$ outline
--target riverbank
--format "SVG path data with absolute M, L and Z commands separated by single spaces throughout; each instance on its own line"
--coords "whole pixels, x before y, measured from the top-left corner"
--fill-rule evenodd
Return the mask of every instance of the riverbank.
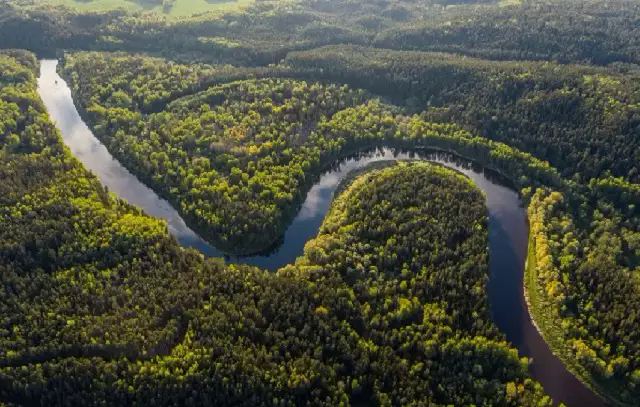
M 604 383 L 595 379 L 576 359 L 574 354 L 568 349 L 562 329 L 562 322 L 552 310 L 555 306 L 546 301 L 544 292 L 538 281 L 535 240 L 532 233 L 528 239 L 528 253 L 524 271 L 524 294 L 531 318 L 533 324 L 549 346 L 554 355 L 559 359 L 570 372 L 574 375 L 588 388 L 604 400 L 608 404 L 623 407 L 633 407 L 634 405 L 614 397 L 612 395 L 619 391 L 618 387 L 610 383 Z

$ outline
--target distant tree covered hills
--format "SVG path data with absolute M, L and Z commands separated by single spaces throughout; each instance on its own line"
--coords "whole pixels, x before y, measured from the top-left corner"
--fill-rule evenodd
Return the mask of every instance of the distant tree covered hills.
M 352 46 L 331 46 L 307 51 L 291 53 L 285 61 L 285 65 L 310 77 L 348 84 L 391 98 L 415 111 L 424 111 L 423 115 L 430 120 L 454 121 L 483 136 L 509 144 L 550 162 L 567 176 L 572 176 L 582 180 L 609 175 L 620 176 L 637 183 L 640 179 L 640 72 L 538 62 L 498 62 L 437 53 L 387 50 Z
M 83 13 L 30 0 L 10 0 L 0 12 L 0 47 L 28 48 L 35 51 L 52 53 L 64 48 L 161 52 L 174 57 L 195 58 L 249 65 L 264 65 L 278 62 L 290 51 L 313 48 L 324 45 L 347 44 L 371 45 L 382 48 L 452 52 L 492 59 L 544 60 L 605 65 L 612 62 L 639 64 L 640 6 L 635 1 L 559 1 L 555 0 L 514 2 L 506 6 L 498 2 L 471 2 L 476 4 L 451 6 L 448 2 L 396 0 L 385 0 L 376 2 L 339 0 L 326 1 L 304 0 L 290 2 L 260 1 L 241 12 L 231 11 L 174 20 L 163 18 L 155 14 L 125 14 L 121 11 Z

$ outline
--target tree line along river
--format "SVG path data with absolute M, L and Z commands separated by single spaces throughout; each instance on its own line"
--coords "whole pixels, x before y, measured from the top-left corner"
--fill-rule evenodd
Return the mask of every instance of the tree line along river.
M 184 246 L 195 248 L 207 256 L 226 257 L 229 262 L 247 263 L 274 271 L 293 261 L 302 254 L 305 243 L 315 237 L 332 201 L 333 195 L 340 184 L 351 172 L 378 161 L 416 159 L 434 162 L 456 170 L 470 178 L 485 195 L 489 218 L 489 273 L 488 294 L 492 316 L 496 324 L 521 355 L 532 358 L 531 375 L 543 385 L 546 392 L 557 402 L 562 402 L 569 406 L 602 406 L 604 402 L 571 374 L 551 351 L 531 320 L 525 300 L 523 282 L 524 270 L 527 253 L 528 227 L 526 215 L 517 193 L 495 174 L 468 161 L 448 154 L 422 150 L 410 151 L 399 151 L 388 148 L 365 152 L 341 160 L 324 173 L 309 191 L 303 204 L 279 243 L 266 254 L 242 257 L 230 257 L 208 243 L 189 228 L 179 214 L 170 204 L 141 182 L 115 159 L 95 136 L 81 118 L 74 104 L 70 89 L 56 71 L 57 60 L 42 60 L 38 91 L 53 121 L 61 132 L 65 143 L 84 166 L 93 172 L 109 190 L 130 203 L 141 208 L 149 215 L 166 220 L 171 234 Z

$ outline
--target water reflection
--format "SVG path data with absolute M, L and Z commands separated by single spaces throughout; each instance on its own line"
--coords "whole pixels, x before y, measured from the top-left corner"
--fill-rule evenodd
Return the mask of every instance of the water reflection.
M 297 215 L 278 244 L 267 254 L 245 257 L 227 257 L 230 261 L 242 262 L 274 270 L 292 262 L 302 254 L 305 243 L 315 237 L 331 203 L 335 190 L 349 173 L 375 162 L 390 160 L 417 159 L 436 162 L 459 171 L 471 179 L 485 194 L 489 217 L 490 278 L 488 288 L 492 317 L 509 341 L 517 347 L 521 355 L 534 358 L 531 370 L 532 376 L 543 384 L 545 391 L 557 401 L 561 401 L 570 406 L 601 406 L 603 402 L 570 374 L 552 353 L 531 322 L 523 295 L 523 273 L 527 250 L 528 226 L 526 216 L 517 194 L 497 175 L 471 162 L 442 153 L 422 150 L 411 152 L 383 148 L 371 152 L 361 153 L 343 160 L 324 173 L 308 193 Z M 41 64 L 41 75 L 38 81 L 38 90 L 53 120 L 62 132 L 64 141 L 76 157 L 101 180 L 108 189 L 152 216 L 165 219 L 168 223 L 170 231 L 182 245 L 194 248 L 209 256 L 219 257 L 225 255 L 201 238 L 188 227 L 174 208 L 141 182 L 119 163 L 95 137 L 82 120 L 75 107 L 68 86 L 56 72 L 57 60 L 43 60 Z

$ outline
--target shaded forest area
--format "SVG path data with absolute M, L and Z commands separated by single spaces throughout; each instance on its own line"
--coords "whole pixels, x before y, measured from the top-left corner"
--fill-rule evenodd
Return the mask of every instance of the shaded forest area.
M 290 2 L 258 1 L 245 11 L 199 15 L 195 18 L 171 20 L 156 14 L 137 13 L 132 15 L 121 11 L 82 13 L 61 7 L 43 6 L 34 0 L 10 0 L 0 12 L 0 48 L 27 48 L 40 53 L 51 55 L 63 49 L 119 50 L 163 53 L 172 58 L 197 59 L 246 65 L 265 65 L 278 62 L 291 51 L 310 49 L 324 45 L 347 44 L 370 45 L 382 48 L 452 52 L 492 59 L 551 60 L 566 62 L 599 64 L 640 62 L 640 5 L 630 0 L 602 2 L 594 0 L 573 2 L 551 0 L 523 2 L 504 7 L 494 2 L 473 1 L 463 6 L 450 6 L 446 1 L 420 0 L 378 0 L 374 2 L 343 0 L 303 0 Z
M 437 53 L 397 51 L 349 46 L 336 46 L 289 54 L 284 65 L 299 75 L 348 84 L 374 92 L 422 114 L 427 119 L 462 124 L 471 131 L 529 152 L 560 169 L 563 175 L 585 182 L 592 178 L 608 176 L 622 177 L 635 183 L 640 182 L 640 71 L 607 69 L 586 66 L 536 62 L 498 62 Z

